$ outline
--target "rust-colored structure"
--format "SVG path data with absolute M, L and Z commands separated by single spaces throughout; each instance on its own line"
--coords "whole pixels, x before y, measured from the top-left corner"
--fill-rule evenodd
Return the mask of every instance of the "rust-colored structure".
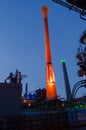
M 57 98 L 56 85 L 55 77 L 54 72 L 53 66 L 52 63 L 51 51 L 50 46 L 49 29 L 48 31 L 48 17 L 47 19 L 48 15 L 48 7 L 44 6 L 41 8 L 41 10 L 44 22 L 44 35 L 45 45 L 45 49 L 46 63 L 46 98 L 47 100 Z

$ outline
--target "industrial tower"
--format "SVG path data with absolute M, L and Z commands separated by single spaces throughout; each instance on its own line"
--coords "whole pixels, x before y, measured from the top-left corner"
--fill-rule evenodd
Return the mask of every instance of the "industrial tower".
M 46 64 L 46 99 L 48 100 L 52 99 L 57 98 L 56 85 L 55 77 L 54 72 L 52 61 L 51 53 L 50 44 L 49 32 L 48 27 L 48 17 L 47 19 L 48 15 L 48 7 L 44 6 L 41 8 L 41 10 L 42 14 L 44 23 L 44 34 L 45 46 L 45 50 Z

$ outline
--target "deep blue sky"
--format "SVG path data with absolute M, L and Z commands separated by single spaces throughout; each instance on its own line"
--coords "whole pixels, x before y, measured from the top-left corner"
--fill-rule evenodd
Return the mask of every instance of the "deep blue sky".
M 82 79 L 77 76 L 77 72 L 78 68 L 76 65 L 76 61 L 77 61 L 75 57 L 79 43 L 79 39 L 85 29 L 86 23 L 86 21 L 84 21 L 79 18 L 79 14 L 73 11 L 70 11 L 66 8 L 59 5 L 55 3 L 50 0 L 4 0 L 0 1 L 0 81 L 2 82 L 9 74 L 11 72 L 15 73 L 15 70 L 18 69 L 24 74 L 28 76 L 28 77 L 21 82 L 25 85 L 23 85 L 23 90 L 24 92 L 26 82 L 28 83 L 29 91 L 37 89 L 39 87 L 43 88 L 44 86 L 45 88 L 45 57 L 44 42 L 43 21 L 42 16 L 40 11 L 41 7 L 45 5 L 49 7 L 49 12 L 48 19 L 49 27 L 50 39 L 52 56 L 55 73 L 57 89 L 57 93 L 62 97 L 65 97 L 65 91 L 63 75 L 62 66 L 60 60 L 62 59 L 66 59 L 66 65 L 69 77 L 70 84 L 71 88 L 72 89 L 75 83 L 80 80 Z M 86 94 L 86 89 L 81 89 L 78 91 L 78 95 L 83 96 L 81 95 Z

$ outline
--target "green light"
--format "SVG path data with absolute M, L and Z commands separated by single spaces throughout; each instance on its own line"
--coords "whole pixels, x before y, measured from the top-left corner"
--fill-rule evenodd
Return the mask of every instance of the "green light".
M 78 105 L 80 104 L 76 105 L 75 106 L 76 109 L 83 108 L 84 106 L 82 104 Z
M 63 59 L 62 58 L 61 63 L 65 63 L 66 61 L 67 60 Z
M 77 109 L 80 107 L 77 105 L 74 107 Z
M 80 108 L 83 108 L 83 105 L 80 105 Z

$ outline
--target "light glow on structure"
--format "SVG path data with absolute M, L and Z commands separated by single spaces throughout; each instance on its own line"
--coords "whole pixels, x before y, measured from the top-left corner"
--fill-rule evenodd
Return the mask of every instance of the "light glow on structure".
M 56 85 L 54 72 L 53 65 L 51 64 L 47 64 L 46 67 L 46 95 L 47 99 L 50 99 L 58 97 L 57 96 L 56 89 Z
M 48 99 L 52 99 L 57 97 L 56 92 L 57 91 L 53 88 L 56 86 L 55 83 L 50 83 L 48 84 L 47 85 L 46 98 Z
M 28 103 L 28 107 L 32 106 L 31 105 L 31 103 Z
M 27 99 L 23 99 L 23 103 L 27 103 Z
M 55 78 L 54 71 L 53 67 L 51 54 L 50 43 L 49 33 L 48 26 L 48 18 L 47 20 L 48 14 L 48 7 L 44 6 L 41 8 L 41 10 L 44 22 L 44 35 L 45 47 L 45 51 L 46 65 L 46 99 L 48 100 L 53 99 L 57 97 L 56 86 Z
M 46 64 L 46 82 L 47 84 L 52 83 L 56 82 L 55 81 L 55 78 L 53 66 L 52 64 L 48 64 L 47 66 Z
M 62 58 L 61 63 L 65 63 L 66 61 L 67 60 L 63 59 Z

